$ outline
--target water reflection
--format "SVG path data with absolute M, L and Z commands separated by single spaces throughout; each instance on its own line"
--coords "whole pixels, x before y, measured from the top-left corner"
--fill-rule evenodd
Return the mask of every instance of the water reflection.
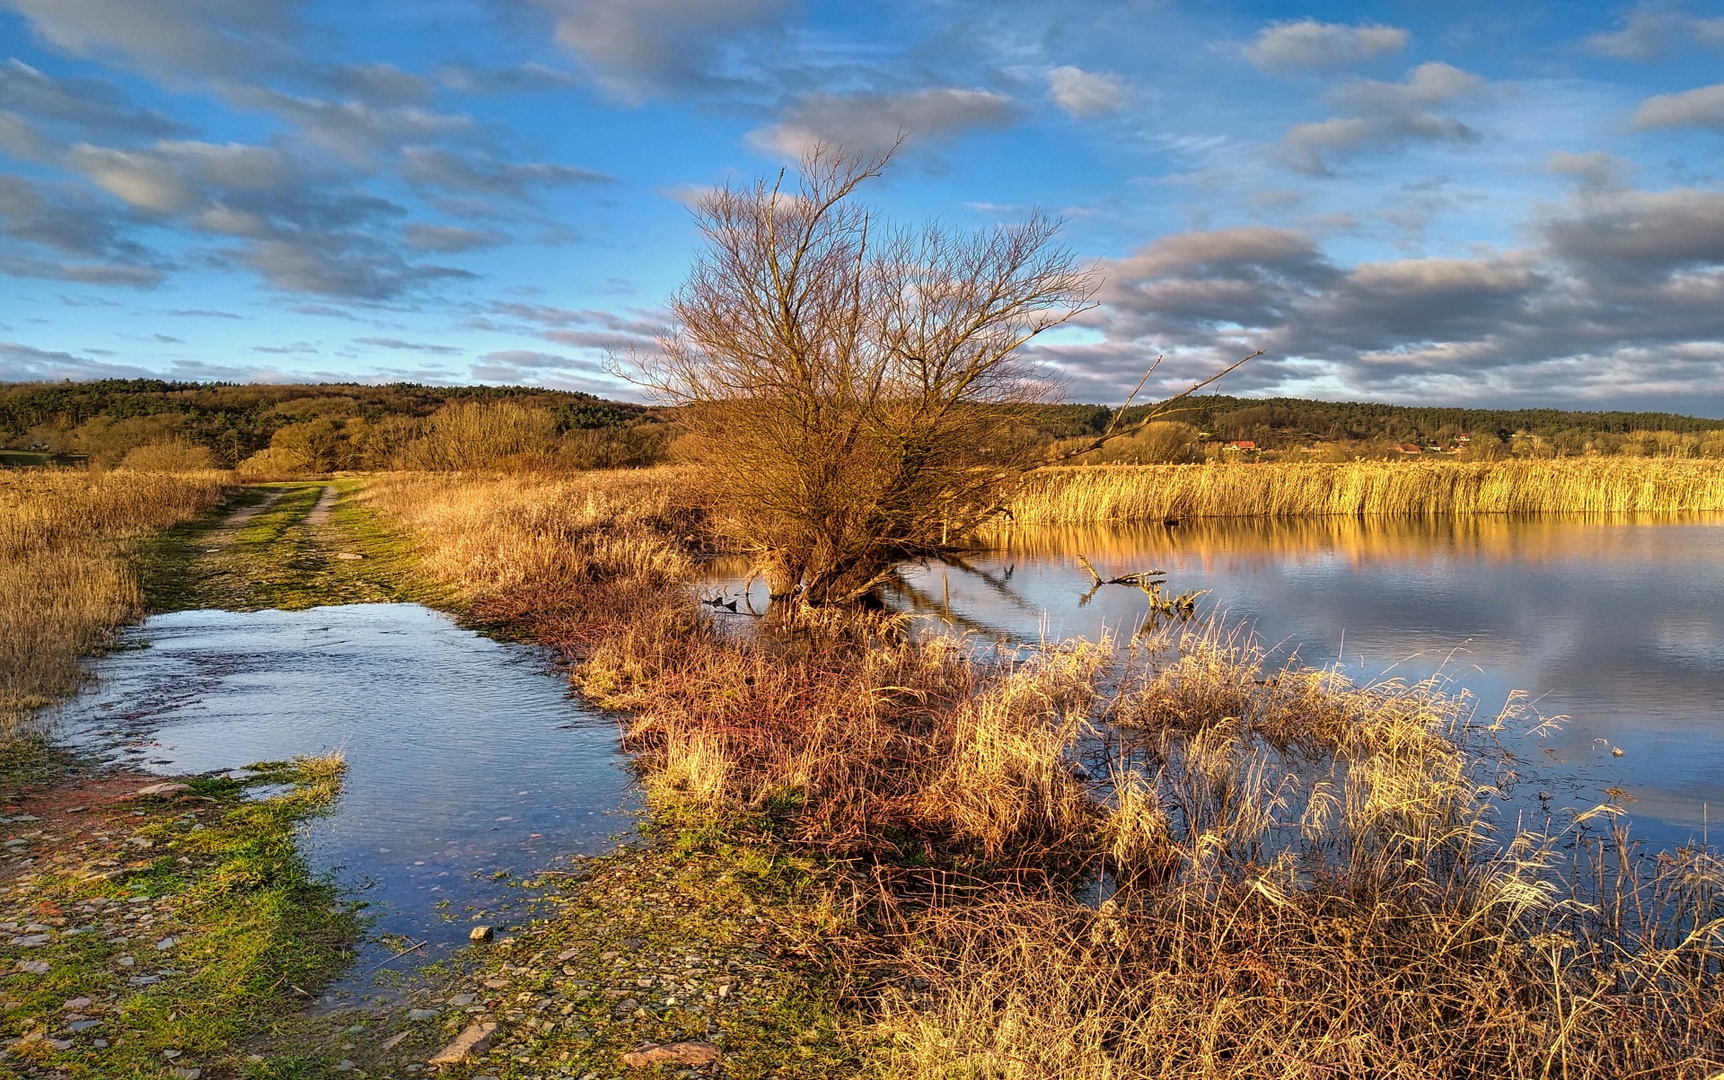
M 1145 616 L 1147 598 L 1137 589 L 1111 586 L 1082 603 L 1092 580 L 1076 556 L 1086 555 L 1104 577 L 1165 569 L 1169 592 L 1209 589 L 1199 610 L 1246 622 L 1280 652 L 1317 665 L 1340 663 L 1357 679 L 1399 677 L 1412 682 L 1442 670 L 1494 712 L 1516 688 L 1529 691 L 1540 713 L 1572 718 L 1554 736 L 1519 748 L 1556 806 L 1594 806 L 1613 787 L 1627 792 L 1638 832 L 1668 844 L 1696 836 L 1724 801 L 1724 518 L 1662 521 L 1478 518 L 1427 521 L 1336 519 L 1196 522 L 1177 527 L 1100 530 L 1014 529 L 998 538 L 998 547 L 953 564 L 933 563 L 907 568 L 897 604 L 1013 641 L 1132 632 Z
M 97 689 L 69 703 L 60 720 L 70 741 L 97 749 L 111 760 L 162 774 L 197 773 L 340 749 L 349 761 L 342 796 L 333 813 L 306 826 L 305 850 L 316 869 L 330 870 L 377 914 L 376 931 L 430 943 L 415 956 L 433 957 L 466 939 L 465 905 L 494 901 L 500 888 L 488 879 L 494 870 L 533 871 L 570 852 L 593 852 L 628 823 L 617 815 L 629 802 L 629 783 L 614 724 L 593 716 L 569 699 L 567 683 L 532 649 L 499 643 L 457 627 L 446 617 L 417 605 L 373 604 L 284 612 L 189 611 L 152 618 L 130 636 L 147 647 L 118 653 L 96 662 Z M 364 973 L 390 954 L 373 944 L 354 969 Z

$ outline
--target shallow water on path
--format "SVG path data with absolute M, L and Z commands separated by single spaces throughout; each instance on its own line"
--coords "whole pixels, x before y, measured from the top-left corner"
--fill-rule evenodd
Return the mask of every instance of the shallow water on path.
M 375 916 L 372 933 L 428 942 L 408 963 L 436 958 L 467 939 L 470 905 L 491 906 L 503 890 L 489 876 L 500 870 L 523 874 L 547 868 L 558 855 L 596 852 L 631 823 L 631 788 L 614 721 L 596 716 L 569 697 L 568 684 L 539 649 L 500 643 L 456 626 L 447 616 L 414 604 L 360 604 L 292 612 L 193 610 L 153 617 L 127 637 L 141 646 L 95 660 L 96 687 L 61 710 L 63 737 L 114 761 L 161 774 L 194 774 L 340 749 L 349 765 L 334 812 L 306 824 L 303 847 L 315 869 L 331 871 Z M 392 954 L 388 946 L 373 942 L 360 957 L 348 982 L 355 985 Z

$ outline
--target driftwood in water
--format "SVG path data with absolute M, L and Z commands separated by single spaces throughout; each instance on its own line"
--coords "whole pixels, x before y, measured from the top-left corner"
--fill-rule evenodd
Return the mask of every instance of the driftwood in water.
M 1096 587 L 1103 585 L 1124 585 L 1142 588 L 1157 587 L 1162 583 L 1153 579 L 1167 576 L 1167 572 L 1162 570 L 1153 570 L 1128 574 L 1104 580 L 1084 555 L 1077 555 L 1079 561 L 1092 578 Z
M 1169 597 L 1162 596 L 1161 587 L 1165 582 L 1157 579 L 1166 577 L 1166 571 L 1154 570 L 1129 574 L 1107 579 L 1102 578 L 1087 558 L 1081 554 L 1076 557 L 1092 578 L 1093 583 L 1090 589 L 1079 601 L 1081 607 L 1087 603 L 1103 585 L 1121 585 L 1138 587 L 1149 598 L 1150 622 L 1145 624 L 1146 628 L 1162 618 L 1177 617 L 1189 620 L 1195 613 L 1195 601 L 1210 590 L 1192 590 Z

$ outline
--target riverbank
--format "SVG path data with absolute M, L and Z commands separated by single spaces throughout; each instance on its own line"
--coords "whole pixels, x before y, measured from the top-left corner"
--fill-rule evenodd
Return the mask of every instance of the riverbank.
M 1419 462 L 1289 463 L 1062 467 L 1033 472 L 1009 502 L 1012 522 L 1028 525 L 1095 525 L 1155 523 L 1217 517 L 1295 517 L 1299 516 L 1422 517 L 1498 514 L 1676 514 L 1724 511 L 1724 461 L 1654 458 L 1575 458 L 1486 462 Z
M 218 559 L 163 578 L 197 582 L 189 603 L 316 603 L 319 592 L 291 590 L 295 574 L 379 573 L 360 586 L 435 590 L 470 622 L 560 648 L 587 700 L 619 711 L 653 811 L 641 845 L 523 883 L 522 907 L 494 918 L 495 940 L 402 982 L 403 1000 L 284 1020 L 248 1048 L 241 1075 L 277 1078 L 362 1073 L 404 1080 L 441 1054 L 455 1079 L 620 1076 L 653 1047 L 711 1075 L 916 1077 L 1330 1075 L 1529 1076 L 1705 1075 L 1722 1067 L 1717 860 L 1699 851 L 1629 882 L 1561 876 L 1575 833 L 1503 835 L 1490 810 L 1498 760 L 1483 752 L 1497 732 L 1436 686 L 1358 688 L 1328 673 L 1271 667 L 1251 645 L 1210 631 L 983 656 L 943 641 L 905 642 L 889 621 L 832 616 L 766 635 L 742 614 L 696 604 L 691 587 L 703 541 L 701 501 L 679 471 L 563 476 L 379 475 L 329 507 L 332 521 L 369 522 L 405 576 L 392 586 L 385 557 L 344 560 L 364 539 L 304 521 L 319 500 L 256 497 L 256 547 L 225 565 L 188 533 L 177 558 Z M 1644 900 L 1670 906 L 1676 921 L 1647 925 Z M 1106 729 L 1113 756 L 1095 756 L 1090 733 Z M 1627 853 L 1582 846 L 1603 865 Z
M 587 698 L 621 711 L 665 835 L 715 837 L 747 857 L 801 856 L 825 868 L 823 908 L 844 913 L 824 939 L 841 982 L 871 990 L 838 1000 L 837 1030 L 872 1074 L 899 1077 L 1335 1075 L 1534 1076 L 1706 1075 L 1724 1065 L 1723 1010 L 1714 971 L 1724 929 L 1713 899 L 1724 877 L 1714 852 L 1685 850 L 1660 865 L 1636 861 L 1623 835 L 1593 838 L 1573 820 L 1515 833 L 1495 820 L 1493 794 L 1503 760 L 1489 748 L 1518 718 L 1478 719 L 1439 684 L 1355 686 L 1331 672 L 1269 666 L 1263 651 L 1215 626 L 1127 643 L 1058 644 L 1017 657 L 985 657 L 938 638 L 906 643 L 887 622 L 828 616 L 760 635 L 722 609 L 699 609 L 686 586 L 689 547 L 700 542 L 699 506 L 668 472 L 555 480 L 391 476 L 376 480 L 367 497 L 419 540 L 426 567 L 465 590 L 479 610 L 565 649 Z M 1077 764 L 1088 733 L 1107 729 L 1120 755 Z M 1587 853 L 1571 873 L 1565 846 Z M 1115 891 L 1096 905 L 1097 879 Z

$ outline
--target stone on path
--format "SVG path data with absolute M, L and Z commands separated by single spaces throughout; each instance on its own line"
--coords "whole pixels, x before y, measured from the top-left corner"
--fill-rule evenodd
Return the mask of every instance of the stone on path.
M 137 790 L 134 794 L 140 796 L 162 796 L 192 790 L 189 784 L 170 782 L 163 782 L 146 786 Z
M 702 1066 L 718 1061 L 721 1055 L 719 1048 L 711 1043 L 699 1042 L 682 1042 L 662 1045 L 649 1044 L 624 1055 L 621 1062 L 632 1069 L 667 1063 L 675 1063 L 687 1066 Z
M 483 1051 L 489 1044 L 498 1029 L 498 1025 L 493 1022 L 473 1022 L 452 1041 L 426 1062 L 431 1065 L 442 1065 L 459 1063 L 474 1054 Z

